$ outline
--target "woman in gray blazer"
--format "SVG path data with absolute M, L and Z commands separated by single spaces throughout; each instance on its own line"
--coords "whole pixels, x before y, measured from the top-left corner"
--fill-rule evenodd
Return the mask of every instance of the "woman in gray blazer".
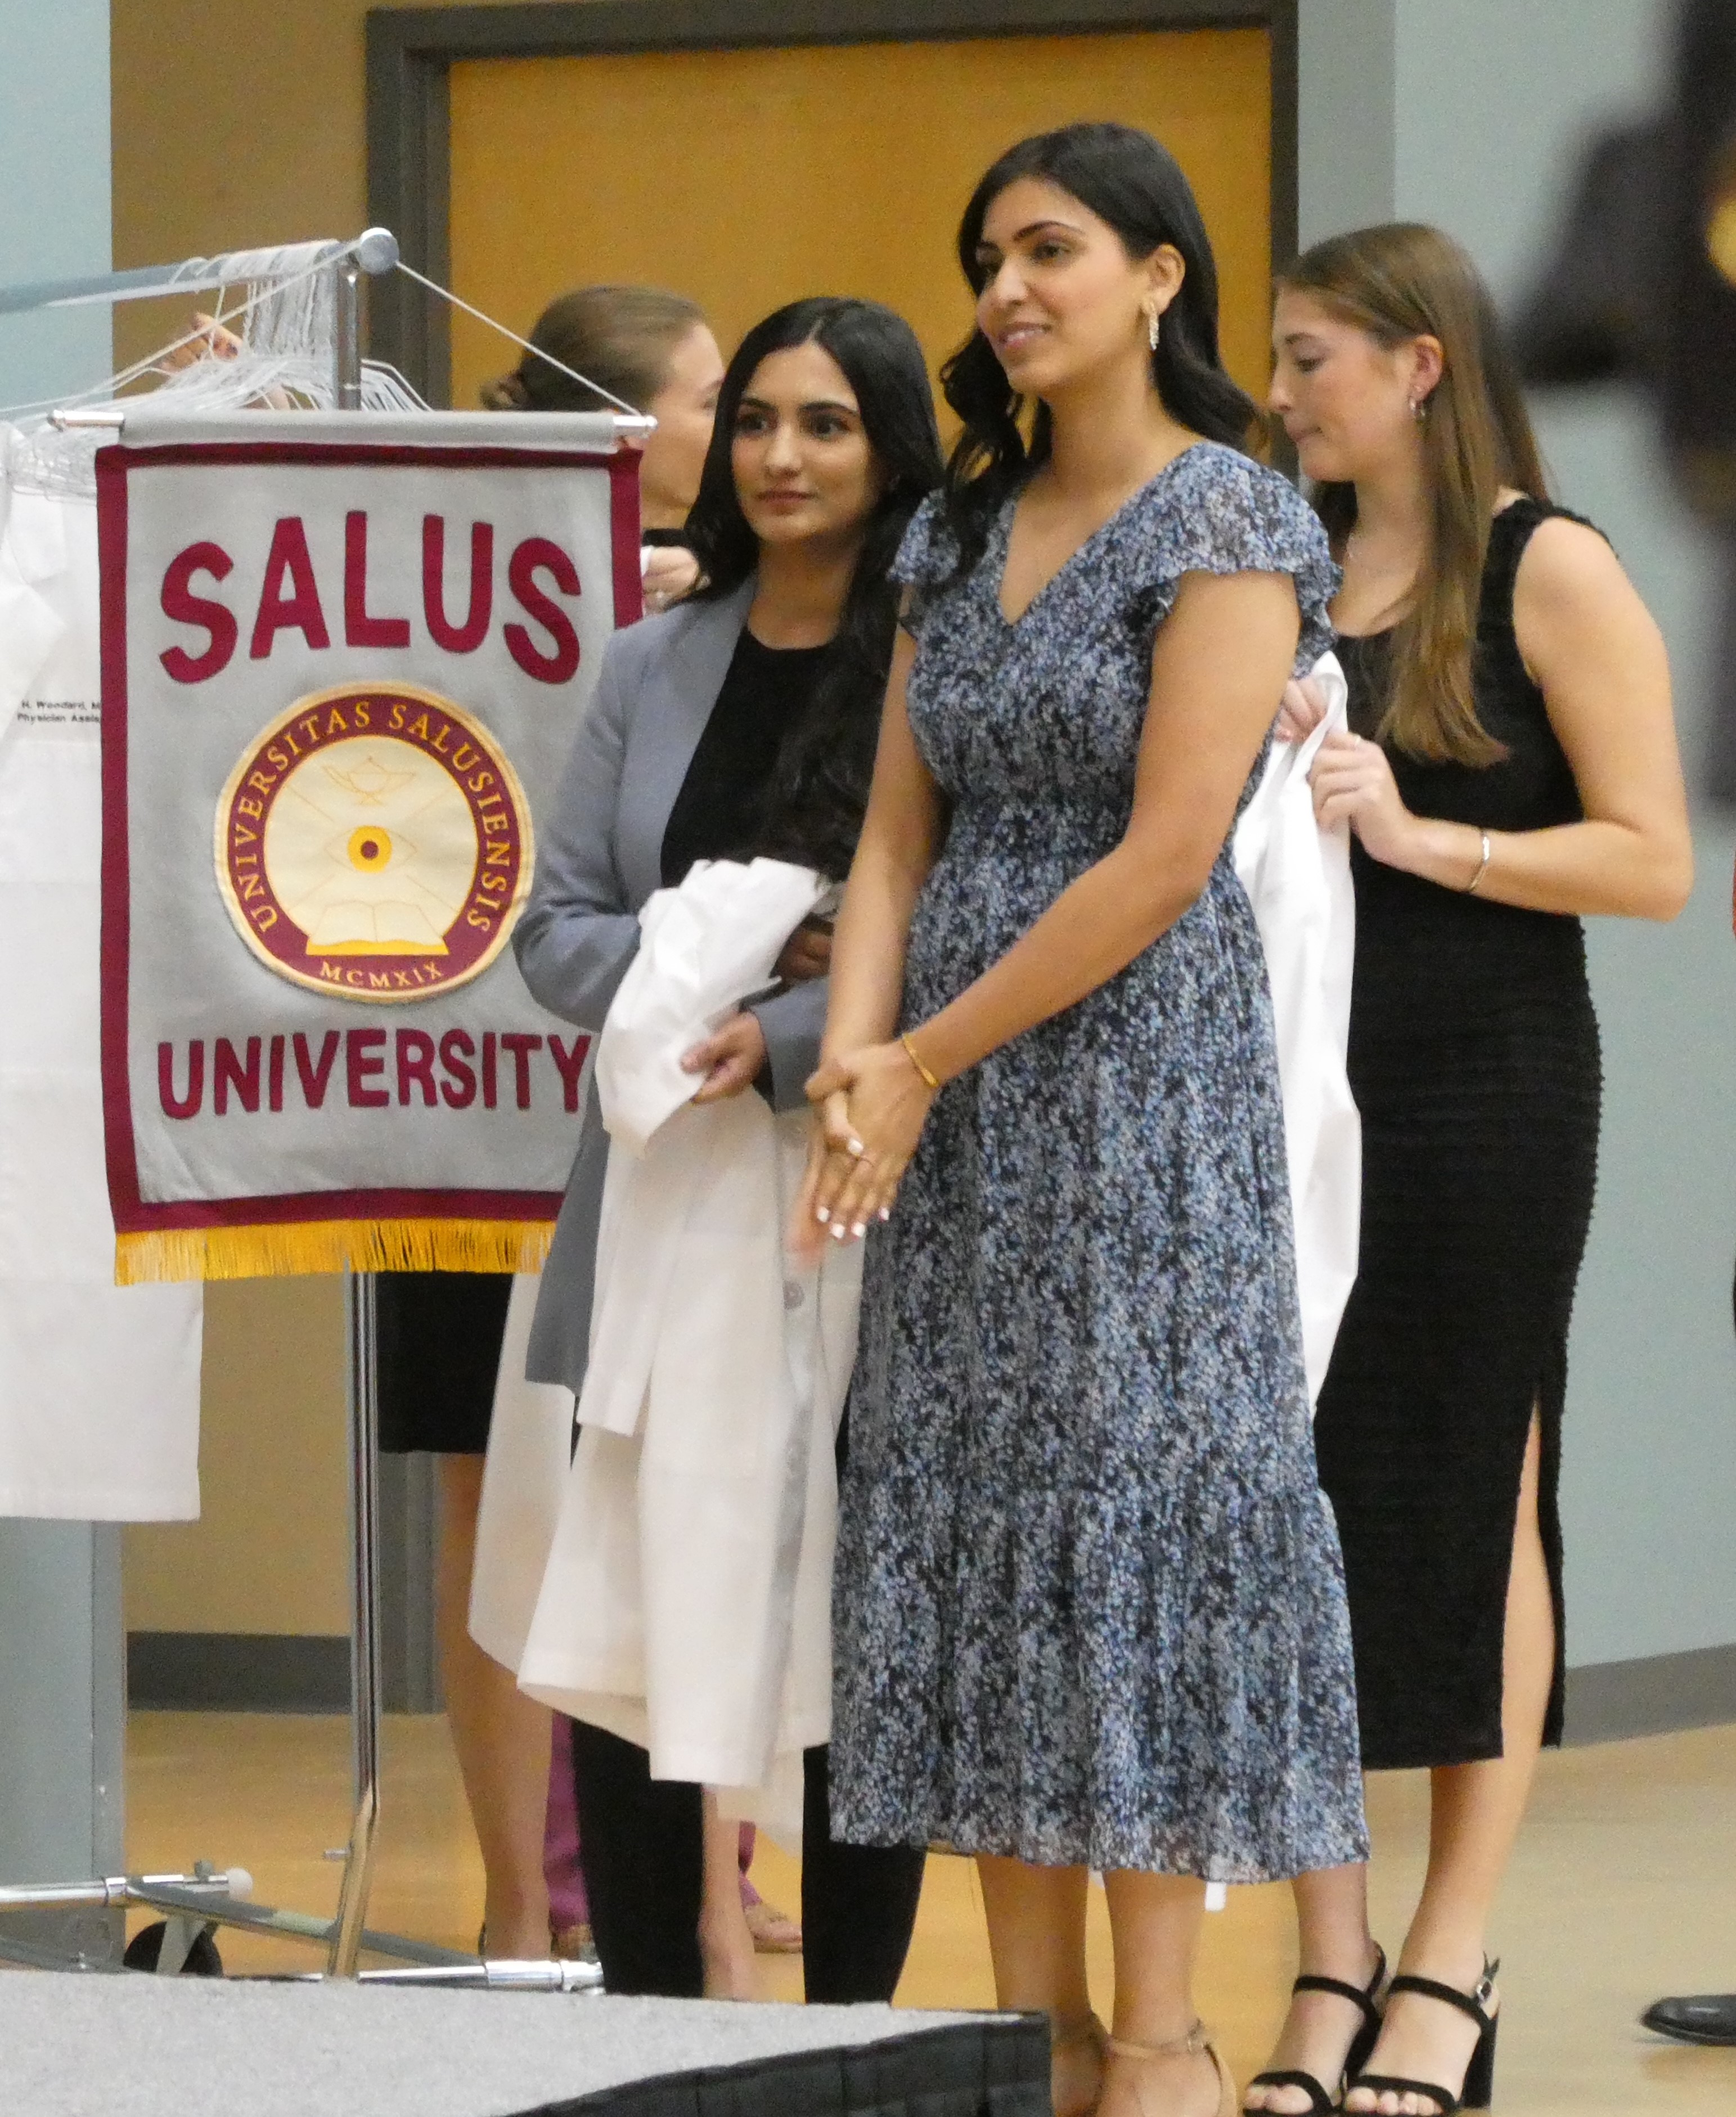
M 860 827 L 896 624 L 896 594 L 887 570 L 911 513 L 942 473 L 938 439 L 921 348 L 903 320 L 872 302 L 820 297 L 784 308 L 750 332 L 729 367 L 689 536 L 706 580 L 694 597 L 614 638 L 540 851 L 533 894 L 513 940 L 526 983 L 545 1007 L 595 1034 L 639 944 L 638 911 L 656 889 L 679 885 L 694 860 L 763 856 L 795 861 L 842 880 Z M 573 1750 L 593 1930 L 610 1990 L 698 1995 L 701 1991 L 702 1789 L 650 1778 L 647 1753 L 602 1729 L 578 1725 Z M 824 1748 L 808 1752 L 802 1876 L 807 1996 L 813 2000 L 890 1999 L 908 1946 L 923 1868 L 920 1851 L 835 1846 L 830 1838 Z M 778 989 L 746 1006 L 686 1056 L 701 1104 L 757 1091 L 779 1112 L 802 1108 L 825 1019 L 830 934 L 810 923 L 792 935 L 778 962 Z M 528 1377 L 582 1389 L 587 1365 L 598 1225 L 609 1147 L 593 1086 L 537 1304 Z
M 394 1271 L 376 1275 L 380 1450 L 433 1454 L 440 1515 L 435 1614 L 447 1716 L 484 1865 L 484 1952 L 498 1956 L 582 1955 L 590 1946 L 589 1921 L 571 1840 L 577 1826 L 550 1797 L 559 1774 L 571 1782 L 559 1721 L 550 1761 L 550 1715 L 469 1635 L 468 1617 L 479 1508 L 513 1275 L 504 1272 Z M 556 297 L 539 316 L 518 368 L 483 387 L 481 400 L 491 410 L 536 413 L 606 410 L 614 398 L 653 413 L 657 429 L 639 458 L 640 526 L 647 602 L 693 583 L 696 562 L 677 538 L 698 488 L 725 363 L 700 307 L 680 294 L 644 285 L 580 287 Z M 213 345 L 222 353 L 222 327 L 213 325 Z

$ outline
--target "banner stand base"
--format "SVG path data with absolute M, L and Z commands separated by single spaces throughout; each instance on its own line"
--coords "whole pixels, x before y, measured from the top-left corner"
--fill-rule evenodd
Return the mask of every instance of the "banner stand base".
M 583 1993 L 601 1990 L 601 1969 L 592 1962 L 489 1960 L 366 1927 L 378 1821 L 380 1712 L 376 1288 L 371 1274 L 351 1273 L 346 1282 L 350 1506 L 352 1739 L 354 1807 L 337 1916 L 329 1920 L 251 1902 L 251 1879 L 242 1869 L 220 1870 L 200 1861 L 191 1874 L 109 1877 L 79 1882 L 0 1886 L 0 1912 L 150 1909 L 164 1913 L 164 1924 L 147 1963 L 135 1952 L 133 1965 L 44 1946 L 0 1930 L 0 1960 L 42 1969 L 109 1971 L 131 1966 L 163 1974 L 222 1975 L 214 1935 L 224 1927 L 323 1946 L 326 1968 L 304 1975 L 367 1983 Z M 364 1950 L 404 1967 L 361 1971 L 358 1959 Z
M 0 1914 L 23 1911 L 155 1909 L 166 1916 L 162 1937 L 150 1967 L 155 1975 L 221 1974 L 211 1940 L 219 1929 L 230 1928 L 332 1949 L 340 1935 L 339 1921 L 253 1903 L 250 1898 L 251 1879 L 242 1869 L 220 1870 L 199 1861 L 191 1874 L 111 1877 L 74 1883 L 0 1886 Z M 588 1962 L 485 1960 L 403 1936 L 360 1927 L 355 1945 L 403 1967 L 359 1971 L 356 1981 L 366 1984 L 411 1984 L 463 1989 L 514 1989 L 587 1993 L 601 1990 L 601 1968 Z M 95 1957 L 48 1948 L 0 1930 L 0 1960 L 46 1970 L 113 1972 L 123 1967 L 113 1956 Z M 304 1981 L 322 1981 L 326 1972 L 299 1973 Z

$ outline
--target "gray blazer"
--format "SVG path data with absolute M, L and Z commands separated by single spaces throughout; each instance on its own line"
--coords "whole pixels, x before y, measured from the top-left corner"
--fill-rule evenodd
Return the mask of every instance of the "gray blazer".
M 518 963 L 528 989 L 544 1008 L 596 1035 L 640 942 L 638 912 L 661 883 L 661 853 L 667 823 L 730 666 L 755 591 L 752 579 L 725 600 L 684 606 L 633 625 L 610 639 L 587 717 L 576 741 L 550 819 L 541 833 L 532 896 L 513 937 Z M 587 1367 L 597 1234 L 608 1149 L 594 1083 L 589 1088 L 578 1147 L 544 1272 L 529 1342 L 527 1377 L 580 1389 Z M 817 979 L 753 1007 L 765 1035 L 776 1109 L 800 1108 L 805 1080 L 815 1068 L 827 1002 L 827 981 Z

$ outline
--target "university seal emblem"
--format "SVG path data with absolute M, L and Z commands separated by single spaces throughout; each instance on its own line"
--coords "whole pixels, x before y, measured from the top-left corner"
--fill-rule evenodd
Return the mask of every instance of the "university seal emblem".
M 374 1003 L 414 1000 L 466 982 L 486 969 L 505 943 L 528 892 L 534 856 L 529 811 L 514 772 L 494 737 L 472 717 L 438 694 L 412 685 L 349 684 L 304 696 L 251 743 L 233 770 L 216 809 L 214 849 L 217 883 L 237 931 L 254 954 L 279 975 L 333 996 Z

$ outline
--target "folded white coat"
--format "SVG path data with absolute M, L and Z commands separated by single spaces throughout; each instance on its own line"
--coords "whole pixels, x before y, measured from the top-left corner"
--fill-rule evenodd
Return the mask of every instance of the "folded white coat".
M 1337 658 L 1327 653 L 1310 672 L 1325 695 L 1328 711 L 1302 745 L 1273 740 L 1259 786 L 1236 826 L 1233 844 L 1235 869 L 1251 901 L 1264 950 L 1272 998 L 1291 1188 L 1305 1363 L 1310 1403 L 1317 1401 L 1358 1264 L 1362 1134 L 1346 1069 L 1354 952 L 1355 906 L 1347 829 L 1323 830 L 1315 823 L 1308 776 L 1328 733 L 1347 725 L 1347 685 Z
M 610 1006 L 596 1052 L 596 1081 L 604 1121 L 614 1142 L 641 1154 L 660 1125 L 691 1099 L 699 1082 L 680 1065 L 684 1054 L 739 1007 L 743 999 L 769 987 L 783 943 L 824 895 L 826 886 L 811 869 L 762 858 L 746 864 L 725 860 L 696 862 L 679 888 L 653 892 L 640 912 L 641 943 Z
M 720 1104 L 688 1108 L 698 1082 L 679 1058 L 744 996 L 766 986 L 785 940 L 822 895 L 812 871 L 757 860 L 698 864 L 679 890 L 655 894 L 642 912 L 642 946 L 612 1006 L 596 1054 L 599 1096 L 612 1140 L 600 1232 L 589 1367 L 577 1411 L 581 1431 L 518 1675 L 527 1692 L 648 1748 L 653 1776 L 716 1786 L 730 1809 L 786 1833 L 799 1830 L 801 1750 L 827 1739 L 831 1724 L 830 1583 L 836 1507 L 833 1443 L 854 1358 L 861 1251 L 831 1247 L 817 1264 L 788 1255 L 784 1237 L 806 1155 L 806 1112 L 776 1116 L 753 1090 Z

